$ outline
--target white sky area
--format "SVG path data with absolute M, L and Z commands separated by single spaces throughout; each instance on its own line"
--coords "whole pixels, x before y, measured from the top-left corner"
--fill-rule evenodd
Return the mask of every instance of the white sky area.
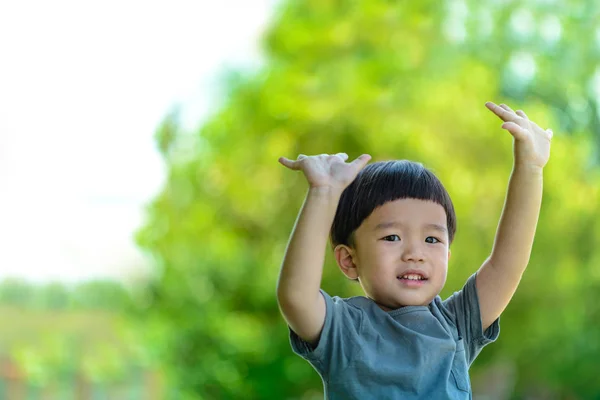
M 255 66 L 260 60 L 258 40 L 267 23 L 273 8 L 273 0 L 165 1 L 123 1 L 109 0 L 93 2 L 56 0 L 52 1 L 8 1 L 0 3 L 0 277 L 21 277 L 35 282 L 54 281 L 72 282 L 101 277 L 109 277 L 126 280 L 145 272 L 148 262 L 135 246 L 132 235 L 144 222 L 144 206 L 160 191 L 166 174 L 162 160 L 155 147 L 153 136 L 160 121 L 179 103 L 183 106 L 182 121 L 187 130 L 196 127 L 207 112 L 214 97 L 216 79 L 224 67 Z

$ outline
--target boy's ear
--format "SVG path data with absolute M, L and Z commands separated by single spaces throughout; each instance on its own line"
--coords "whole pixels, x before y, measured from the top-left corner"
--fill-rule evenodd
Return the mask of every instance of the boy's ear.
M 358 272 L 355 264 L 353 259 L 354 255 L 354 252 L 352 248 L 346 245 L 340 244 L 335 247 L 334 252 L 337 263 L 342 272 L 350 279 L 355 280 L 358 278 Z
M 451 252 L 449 249 L 448 251 L 448 259 L 449 261 L 451 256 Z

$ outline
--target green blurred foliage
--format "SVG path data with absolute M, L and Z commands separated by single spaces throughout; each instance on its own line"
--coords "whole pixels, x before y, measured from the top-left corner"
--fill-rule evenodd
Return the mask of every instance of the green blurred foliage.
M 518 398 L 545 393 L 556 398 L 598 398 L 600 382 L 596 377 L 600 356 L 600 251 L 598 247 L 600 184 L 596 149 L 599 136 L 595 82 L 600 6 L 592 1 L 479 1 L 457 2 L 361 0 L 283 1 L 264 41 L 266 59 L 263 69 L 229 80 L 225 104 L 194 134 L 181 131 L 171 115 L 156 135 L 170 172 L 166 186 L 148 208 L 148 224 L 138 233 L 138 241 L 155 260 L 159 278 L 147 289 L 145 304 L 148 342 L 153 344 L 169 373 L 172 398 L 226 399 L 230 398 L 321 399 L 322 383 L 310 366 L 291 352 L 286 327 L 275 302 L 275 285 L 287 240 L 307 188 L 303 177 L 278 166 L 277 157 L 346 151 L 352 157 L 368 152 L 376 159 L 418 159 L 437 173 L 453 197 L 458 217 L 458 231 L 452 250 L 449 278 L 442 297 L 458 289 L 489 255 L 512 164 L 512 138 L 484 107 L 484 101 L 506 102 L 525 111 L 543 127 L 553 127 L 555 135 L 551 160 L 545 172 L 544 201 L 531 262 L 514 299 L 503 315 L 500 340 L 484 350 L 471 370 L 477 392 L 493 395 L 486 373 L 501 365 L 509 366 L 503 396 Z M 358 286 L 346 280 L 328 255 L 322 285 L 329 293 L 342 296 L 361 294 Z
M 141 345 L 138 331 L 131 313 L 138 301 L 128 289 L 118 282 L 107 280 L 88 281 L 73 285 L 58 283 L 37 284 L 18 279 L 6 279 L 0 283 L 0 319 L 5 322 L 0 332 L 0 363 L 10 359 L 26 383 L 45 390 L 56 384 L 64 385 L 72 392 L 78 378 L 98 385 L 107 384 L 138 384 L 140 371 L 153 371 L 157 366 L 150 351 Z M 0 385 L 7 379 L 5 366 L 3 366 Z M 0 389 L 0 397 L 7 395 Z
M 9 278 L 0 282 L 0 304 L 30 309 L 49 310 L 102 310 L 119 312 L 132 309 L 135 299 L 127 288 L 120 283 L 112 280 L 91 280 L 72 285 L 58 282 L 52 282 L 44 284 L 37 284 L 21 279 Z

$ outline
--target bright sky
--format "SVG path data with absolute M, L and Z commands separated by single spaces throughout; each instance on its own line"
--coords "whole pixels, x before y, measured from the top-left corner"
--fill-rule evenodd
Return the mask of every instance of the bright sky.
M 17 276 L 36 281 L 60 280 L 70 282 L 102 276 L 125 278 L 142 271 L 146 262 L 133 243 L 132 234 L 143 222 L 143 207 L 161 188 L 165 174 L 163 163 L 155 148 L 153 137 L 157 125 L 175 104 L 184 104 L 183 122 L 189 130 L 206 114 L 220 69 L 224 66 L 256 65 L 259 61 L 257 40 L 271 13 L 273 0 L 165 1 L 120 1 L 84 2 L 72 0 L 20 1 L 0 2 L 0 277 Z

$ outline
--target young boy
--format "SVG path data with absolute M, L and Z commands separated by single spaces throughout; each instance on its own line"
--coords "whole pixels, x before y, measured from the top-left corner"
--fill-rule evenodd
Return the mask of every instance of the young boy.
M 478 271 L 468 279 L 463 289 L 443 301 L 438 296 L 445 283 L 451 244 L 456 228 L 455 214 L 449 195 L 438 179 L 420 164 L 407 161 L 379 162 L 365 167 L 371 156 L 363 155 L 348 164 L 346 154 L 307 156 L 301 155 L 294 161 L 281 157 L 280 162 L 290 169 L 303 171 L 310 187 L 287 248 L 277 287 L 278 304 L 290 330 L 292 349 L 315 368 L 323 380 L 326 399 L 471 399 L 468 369 L 482 348 L 497 338 L 499 333 L 499 317 L 513 295 L 529 260 L 541 203 L 543 166 L 548 162 L 552 132 L 541 128 L 520 111 L 514 112 L 508 106 L 486 103 L 487 107 L 505 122 L 502 126 L 514 136 L 514 163 L 504 207 L 491 254 Z M 346 299 L 331 297 L 320 288 L 327 239 L 329 232 L 338 266 L 347 278 L 359 281 L 365 295 Z

